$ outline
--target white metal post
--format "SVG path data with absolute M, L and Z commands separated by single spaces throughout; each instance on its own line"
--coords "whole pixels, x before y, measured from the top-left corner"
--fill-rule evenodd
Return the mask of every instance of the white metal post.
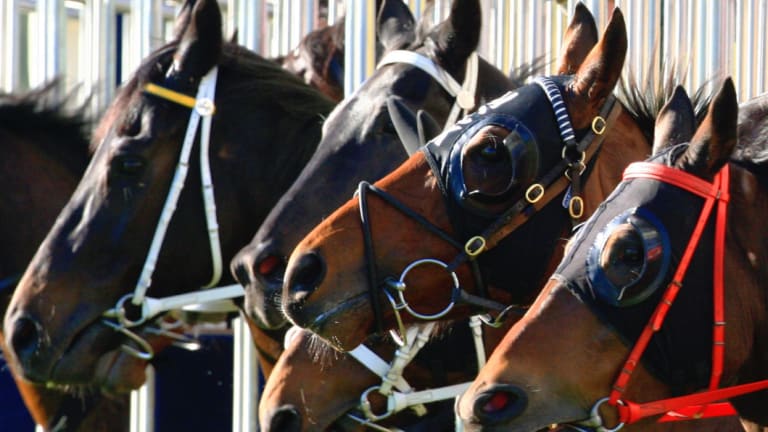
M 36 5 L 38 37 L 35 58 L 40 59 L 43 64 L 30 68 L 30 87 L 35 87 L 45 82 L 62 75 L 64 68 L 64 56 L 66 48 L 64 3 L 58 0 L 38 0 Z
M 375 31 L 374 16 L 375 4 L 374 0 L 359 0 L 346 3 L 345 40 L 345 75 L 344 79 L 345 95 L 349 96 L 357 89 L 373 70 L 375 58 Z
M 228 37 L 237 31 L 238 35 L 237 43 L 264 56 L 266 49 L 265 43 L 267 32 L 267 18 L 265 0 L 228 0 L 228 9 L 230 12 L 228 16 Z
M 258 428 L 258 415 L 259 391 L 258 354 L 255 348 L 247 325 L 241 316 L 232 321 L 233 331 L 233 409 L 232 432 L 256 432 Z
M 131 0 L 130 8 L 129 31 L 130 37 L 123 41 L 123 46 L 129 51 L 128 60 L 128 64 L 124 65 L 123 69 L 129 71 L 133 71 L 140 65 L 142 60 L 161 45 L 163 41 L 163 4 L 162 0 Z
M 3 37 L 0 41 L 0 45 L 2 55 L 0 59 L 0 87 L 7 92 L 11 92 L 18 88 L 19 78 L 20 48 L 19 43 L 20 39 L 19 34 L 19 0 L 3 0 L 0 9 L 0 23 L 2 26 Z
M 156 377 L 153 365 L 148 365 L 145 371 L 146 376 L 146 380 L 143 386 L 138 389 L 131 392 L 130 399 L 131 412 L 130 415 L 130 432 L 154 432 L 155 428 L 155 403 Z
M 113 98 L 115 91 L 116 70 L 115 43 L 116 36 L 115 25 L 115 6 L 112 0 L 94 0 L 85 4 L 82 35 L 84 35 L 80 52 L 84 54 L 80 56 L 81 65 L 80 69 L 83 73 L 83 81 L 86 87 L 84 94 L 91 94 L 91 113 L 96 114 L 101 112 Z

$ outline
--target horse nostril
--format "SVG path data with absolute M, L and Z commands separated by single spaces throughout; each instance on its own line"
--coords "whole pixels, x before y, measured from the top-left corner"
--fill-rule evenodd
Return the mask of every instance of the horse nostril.
M 525 409 L 527 405 L 527 397 L 524 391 L 519 387 L 508 385 L 497 386 L 492 389 L 482 393 L 477 396 L 474 403 L 473 410 L 474 416 L 483 424 L 495 424 L 507 422 L 519 416 Z
M 39 325 L 32 319 L 28 317 L 21 317 L 14 322 L 10 341 L 12 349 L 16 354 L 20 361 L 22 361 L 37 351 L 39 342 Z
M 280 256 L 270 254 L 263 257 L 263 258 L 256 262 L 256 269 L 259 275 L 265 278 L 273 281 L 282 279 L 282 275 L 284 272 L 285 266 L 285 262 Z
M 298 432 L 301 430 L 302 420 L 296 408 L 290 405 L 284 405 L 277 409 L 272 416 L 269 423 L 269 431 L 282 432 Z
M 311 252 L 303 255 L 298 259 L 292 267 L 286 281 L 289 291 L 295 294 L 302 294 L 307 295 L 314 291 L 322 281 L 325 271 L 325 265 L 323 259 L 316 253 Z

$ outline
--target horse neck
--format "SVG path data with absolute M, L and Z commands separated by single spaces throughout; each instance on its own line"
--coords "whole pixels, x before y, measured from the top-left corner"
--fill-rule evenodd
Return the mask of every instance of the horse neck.
M 599 151 L 596 155 L 592 169 L 583 186 L 584 212 L 584 218 L 589 217 L 618 184 L 622 179 L 624 169 L 631 163 L 644 160 L 651 154 L 651 145 L 628 112 L 624 108 L 616 121 L 608 130 L 605 138 Z

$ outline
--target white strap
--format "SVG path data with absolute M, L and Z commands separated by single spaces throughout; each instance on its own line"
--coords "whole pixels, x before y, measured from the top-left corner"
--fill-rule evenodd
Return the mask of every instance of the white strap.
M 414 405 L 420 405 L 454 398 L 464 393 L 472 383 L 466 382 L 449 386 L 408 393 L 393 392 L 388 399 L 388 409 L 392 412 L 397 412 Z
M 373 373 L 382 378 L 386 376 L 389 370 L 389 364 L 372 351 L 365 345 L 362 344 L 347 353 L 354 358 Z M 412 390 L 412 387 L 402 377 L 395 381 L 394 385 L 398 390 L 406 392 Z
M 207 165 L 202 170 L 207 170 L 210 183 L 210 171 L 207 163 L 203 163 L 203 151 L 205 151 L 205 161 L 208 161 L 208 142 L 210 130 L 210 119 L 214 112 L 215 89 L 218 69 L 214 66 L 202 79 L 198 88 L 196 108 L 191 111 L 189 121 L 174 177 L 154 234 L 145 263 L 133 294 L 132 303 L 140 306 L 144 300 L 146 292 L 151 284 L 151 280 L 168 226 L 172 218 L 187 175 L 190 155 L 201 116 L 205 116 L 208 120 L 204 121 L 201 145 L 201 165 Z M 219 281 L 222 266 L 218 232 L 218 226 L 215 219 L 215 204 L 206 203 L 206 221 L 208 226 L 214 272 L 211 286 Z M 204 199 L 213 199 L 212 185 L 207 192 L 203 191 Z
M 451 127 L 458 119 L 462 111 L 466 114 L 475 107 L 475 97 L 477 88 L 479 61 L 477 53 L 473 52 L 467 60 L 464 82 L 460 84 L 446 71 L 437 65 L 433 60 L 426 56 L 416 52 L 404 50 L 395 50 L 385 54 L 378 64 L 377 69 L 385 65 L 400 63 L 409 64 L 420 69 L 428 74 L 440 84 L 455 100 L 443 129 Z

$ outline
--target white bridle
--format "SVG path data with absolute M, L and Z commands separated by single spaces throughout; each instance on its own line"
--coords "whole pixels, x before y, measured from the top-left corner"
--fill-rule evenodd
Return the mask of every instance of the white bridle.
M 362 344 L 347 353 L 372 372 L 382 378 L 382 383 L 367 389 L 361 394 L 359 408 L 365 418 L 349 413 L 347 417 L 367 427 L 380 431 L 396 431 L 375 423 L 408 408 L 412 409 L 417 416 L 424 416 L 427 412 L 425 404 L 454 399 L 465 391 L 470 386 L 470 382 L 417 391 L 403 378 L 403 370 L 412 361 L 427 342 L 435 327 L 436 322 L 430 322 L 418 327 L 410 327 L 407 331 L 407 342 L 396 350 L 392 362 L 387 362 L 366 346 Z M 482 320 L 477 316 L 472 316 L 469 322 L 475 348 L 478 370 L 486 364 L 486 353 L 482 333 Z M 378 414 L 373 412 L 368 396 L 375 391 L 387 399 L 387 407 L 385 412 Z M 285 342 L 286 347 L 297 333 L 291 329 L 286 334 Z
M 218 68 L 214 67 L 201 79 L 196 98 L 191 102 L 189 97 L 154 85 L 148 85 L 146 91 L 155 95 L 192 108 L 175 174 L 160 216 L 142 271 L 133 293 L 128 294 L 119 299 L 115 307 L 105 312 L 104 317 L 114 319 L 117 323 L 104 319 L 104 323 L 129 337 L 141 347 L 142 351 L 123 344 L 123 350 L 132 355 L 145 359 L 151 359 L 153 355 L 151 347 L 139 336 L 127 329 L 143 324 L 150 318 L 167 311 L 196 305 L 227 301 L 217 305 L 217 310 L 236 311 L 236 307 L 230 300 L 244 295 L 244 288 L 238 284 L 214 288 L 219 283 L 222 273 L 222 258 L 213 185 L 210 168 L 209 153 L 212 117 L 215 111 L 215 93 Z M 146 296 L 168 226 L 174 214 L 187 175 L 190 156 L 199 125 L 201 129 L 200 140 L 200 161 L 202 190 L 213 270 L 211 279 L 201 290 L 163 298 L 154 298 Z M 140 314 L 138 318 L 127 317 L 126 304 L 128 300 L 139 309 Z
M 464 82 L 460 84 L 446 71 L 428 57 L 416 52 L 404 50 L 394 50 L 384 55 L 378 64 L 377 69 L 385 65 L 401 63 L 408 64 L 420 69 L 428 74 L 440 84 L 455 100 L 444 127 L 447 128 L 453 125 L 459 118 L 460 114 L 466 114 L 476 106 L 476 94 L 478 78 L 479 59 L 476 52 L 471 53 L 467 60 Z

